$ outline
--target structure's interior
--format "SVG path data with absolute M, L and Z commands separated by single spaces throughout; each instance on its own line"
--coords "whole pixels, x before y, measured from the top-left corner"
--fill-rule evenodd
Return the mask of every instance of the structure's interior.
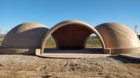
M 88 36 L 93 32 L 88 29 L 88 28 L 74 24 L 70 24 L 70 25 L 65 26 L 58 29 L 54 32 L 53 31 L 52 35 L 56 42 L 57 46 L 57 48 L 62 49 L 80 49 L 85 48 L 85 44 L 86 40 L 88 37 Z

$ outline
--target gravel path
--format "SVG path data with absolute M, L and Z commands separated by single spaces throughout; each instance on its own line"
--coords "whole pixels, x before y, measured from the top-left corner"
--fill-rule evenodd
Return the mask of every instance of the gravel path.
M 16 55 L 0 55 L 0 78 L 140 78 L 140 63 L 136 63 L 116 57 L 103 57 L 97 58 L 79 59 L 59 59 L 45 58 L 41 58 L 34 56 Z

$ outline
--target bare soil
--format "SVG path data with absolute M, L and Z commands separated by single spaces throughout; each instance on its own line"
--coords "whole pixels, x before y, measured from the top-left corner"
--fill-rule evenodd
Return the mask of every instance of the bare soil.
M 36 56 L 18 55 L 0 55 L 0 78 L 140 78 L 140 63 L 136 62 L 134 62 L 117 57 L 103 57 L 97 58 L 79 59 L 61 59 L 45 58 L 41 58 Z

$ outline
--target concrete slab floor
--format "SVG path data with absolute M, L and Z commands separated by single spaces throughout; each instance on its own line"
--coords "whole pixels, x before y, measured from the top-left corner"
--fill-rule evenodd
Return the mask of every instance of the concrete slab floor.
M 79 49 L 75 49 L 71 50 L 65 49 L 61 50 L 63 49 L 59 50 L 61 49 L 49 48 L 51 49 L 45 49 L 45 52 L 42 54 L 38 55 L 39 57 L 54 58 L 91 58 L 106 57 L 111 55 L 109 54 L 104 54 L 102 49 L 100 48 L 93 48 Z
M 80 54 L 76 53 L 78 54 L 74 53 L 60 53 L 62 54 L 58 53 L 45 53 L 37 56 L 42 57 L 46 58 L 44 57 L 49 58 L 92 58 L 105 57 L 110 56 L 110 54 Z

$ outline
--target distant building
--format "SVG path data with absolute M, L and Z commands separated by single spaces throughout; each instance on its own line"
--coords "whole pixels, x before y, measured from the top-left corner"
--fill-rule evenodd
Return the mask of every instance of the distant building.
M 96 34 L 91 34 L 89 37 L 89 39 L 96 39 L 97 38 Z

